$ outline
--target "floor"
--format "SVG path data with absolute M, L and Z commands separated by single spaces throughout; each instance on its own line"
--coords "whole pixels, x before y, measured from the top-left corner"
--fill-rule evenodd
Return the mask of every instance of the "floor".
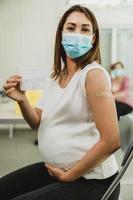
M 41 159 L 38 149 L 38 147 L 33 144 L 36 137 L 36 133 L 35 131 L 25 130 L 20 130 L 14 131 L 14 135 L 13 139 L 9 139 L 8 136 L 8 131 L 6 130 L 0 130 L 0 176 L 2 176 L 14 170 L 29 164 L 40 161 Z
M 3 129 L 5 130 L 0 130 L 0 176 L 2 176 L 14 170 L 22 167 L 29 164 L 36 162 L 43 160 L 42 159 L 39 153 L 38 148 L 38 147 L 33 144 L 37 134 L 35 131 L 27 130 L 15 130 L 13 139 L 9 139 L 8 136 L 8 130 Z M 132 183 L 130 184 L 124 184 L 125 180 L 121 185 L 121 200 L 133 200 L 133 187 Z M 118 151 L 116 155 L 116 158 L 119 160 L 121 156 L 121 153 Z M 124 175 L 130 178 L 132 171 L 132 165 L 130 170 L 129 168 L 130 174 Z

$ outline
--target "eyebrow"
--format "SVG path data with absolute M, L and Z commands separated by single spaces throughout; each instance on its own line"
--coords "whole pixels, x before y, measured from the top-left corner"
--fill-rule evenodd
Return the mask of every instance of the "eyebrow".
M 74 23 L 69 22 L 65 25 L 71 25 L 76 26 L 76 24 Z M 88 24 L 82 24 L 82 26 L 89 26 L 90 27 L 92 25 Z

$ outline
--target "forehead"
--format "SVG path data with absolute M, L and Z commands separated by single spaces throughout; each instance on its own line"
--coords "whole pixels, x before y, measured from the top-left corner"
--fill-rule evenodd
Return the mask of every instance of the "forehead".
M 123 67 L 119 64 L 116 64 L 115 68 L 121 68 Z
M 92 25 L 91 22 L 84 13 L 75 11 L 76 12 L 71 13 L 67 18 L 65 24 L 70 23 L 68 22 L 74 23 L 87 24 Z

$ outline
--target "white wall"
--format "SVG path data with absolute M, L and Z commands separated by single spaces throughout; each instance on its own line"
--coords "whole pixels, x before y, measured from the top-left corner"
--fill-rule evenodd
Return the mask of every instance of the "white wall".
M 41 67 L 43 66 L 48 69 L 52 68 L 53 61 L 54 43 L 55 33 L 58 21 L 61 15 L 69 6 L 66 6 L 66 0 L 47 0 L 49 1 L 41 0 L 0 0 L 0 90 L 2 87 L 3 83 L 7 77 L 13 74 L 18 72 L 20 67 Z M 94 12 L 99 22 L 100 28 L 104 27 L 117 26 L 125 26 L 125 25 L 129 27 L 133 26 L 133 14 L 132 9 L 126 9 L 122 10 L 118 9 L 101 9 L 91 8 Z
M 64 7 L 65 1 L 61 0 L 47 0 L 49 1 L 41 0 L 0 0 L 0 90 L 2 87 L 3 83 L 6 78 L 12 74 L 18 72 L 20 67 L 40 67 L 45 66 L 43 67 L 49 68 L 52 66 L 53 60 L 54 39 L 57 23 L 60 17 L 62 10 Z
M 133 7 L 129 8 L 102 8 L 100 9 L 96 8 L 92 8 L 92 9 L 94 12 L 99 23 L 99 25 L 101 28 L 104 27 L 116 27 L 114 28 L 119 27 L 133 27 L 133 21 L 130 19 L 133 19 Z

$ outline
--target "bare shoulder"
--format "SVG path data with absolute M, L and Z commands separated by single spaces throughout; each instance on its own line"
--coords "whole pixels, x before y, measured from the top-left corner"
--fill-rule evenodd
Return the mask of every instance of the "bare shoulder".
M 91 70 L 87 73 L 86 86 L 86 88 L 89 90 L 98 90 L 102 89 L 110 91 L 108 90 L 110 90 L 109 85 L 109 81 L 105 73 L 102 69 L 96 69 L 98 68 Z

